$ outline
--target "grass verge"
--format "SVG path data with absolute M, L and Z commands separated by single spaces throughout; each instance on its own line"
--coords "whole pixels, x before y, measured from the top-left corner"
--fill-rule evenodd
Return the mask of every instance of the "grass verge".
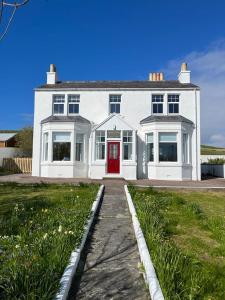
M 6 184 L 0 184 L 0 291 L 0 299 L 25 299 L 29 300 L 38 299 L 52 299 L 59 288 L 59 281 L 68 262 L 72 250 L 79 245 L 83 235 L 84 227 L 89 216 L 92 204 L 96 197 L 98 185 L 83 185 L 79 187 L 68 185 L 41 184 L 27 185 L 21 185 L 13 183 Z
M 206 300 L 218 300 L 225 299 L 225 238 L 224 234 L 225 226 L 225 192 L 204 192 L 178 191 L 170 192 L 164 191 L 160 192 L 152 189 L 141 189 L 129 187 L 130 192 L 136 207 L 138 217 L 161 285 L 165 299 L 170 300 L 174 299 L 191 300 L 197 299 Z

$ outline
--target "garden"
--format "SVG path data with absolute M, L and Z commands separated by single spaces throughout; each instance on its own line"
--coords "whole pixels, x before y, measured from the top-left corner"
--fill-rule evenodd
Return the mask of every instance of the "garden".
M 159 190 L 130 187 L 129 188 L 150 253 L 164 296 L 166 300 L 176 300 L 174 299 L 191 300 L 197 299 L 206 300 L 218 300 L 225 299 L 225 234 L 225 192 L 221 191 L 187 191 L 181 190 L 177 191 Z
M 90 211 L 98 190 L 98 185 L 90 185 L 80 184 L 80 186 L 68 185 L 46 184 L 30 184 L 22 185 L 14 183 L 0 184 L 0 299 L 25 299 L 29 300 L 38 299 L 53 299 L 60 287 L 59 282 L 65 268 L 68 264 L 71 252 L 78 246 L 81 241 L 87 220 L 90 215 Z

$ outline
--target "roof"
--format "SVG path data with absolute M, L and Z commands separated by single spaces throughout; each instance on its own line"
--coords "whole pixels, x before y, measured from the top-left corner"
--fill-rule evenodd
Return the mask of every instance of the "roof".
M 76 90 L 83 89 L 171 89 L 169 88 L 176 89 L 199 89 L 199 87 L 191 83 L 184 84 L 179 82 L 178 80 L 156 81 L 150 81 L 147 80 L 143 81 L 59 81 L 55 84 L 47 84 L 39 86 L 36 90 L 43 89 L 49 89 L 53 90 L 58 89 L 78 89 Z
M 91 124 L 90 121 L 84 118 L 79 115 L 73 116 L 55 116 L 51 115 L 51 116 L 41 121 L 42 125 L 43 123 L 54 122 L 72 122 L 84 124 Z
M 182 122 L 192 124 L 194 123 L 190 120 L 180 115 L 152 115 L 140 121 L 141 124 L 143 124 L 155 122 Z
M 17 133 L 0 133 L 0 141 L 4 142 L 9 140 L 14 137 Z

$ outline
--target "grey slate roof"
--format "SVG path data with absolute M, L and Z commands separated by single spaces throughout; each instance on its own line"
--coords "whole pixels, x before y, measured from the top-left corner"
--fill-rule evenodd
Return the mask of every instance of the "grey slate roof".
M 190 120 L 180 115 L 152 115 L 140 121 L 141 124 L 143 124 L 155 122 L 182 122 L 192 124 L 194 123 Z
M 4 142 L 9 140 L 14 137 L 17 133 L 0 133 L 0 141 L 3 141 Z
M 178 80 L 156 81 L 150 81 L 147 80 L 143 81 L 59 81 L 55 84 L 47 84 L 39 86 L 37 89 L 170 89 L 168 88 L 177 89 L 194 88 L 199 89 L 199 87 L 191 83 L 185 84 L 180 83 Z
M 55 116 L 51 115 L 51 116 L 41 121 L 42 125 L 43 123 L 54 122 L 73 122 L 83 124 L 91 124 L 90 121 L 84 118 L 79 115 L 73 116 Z

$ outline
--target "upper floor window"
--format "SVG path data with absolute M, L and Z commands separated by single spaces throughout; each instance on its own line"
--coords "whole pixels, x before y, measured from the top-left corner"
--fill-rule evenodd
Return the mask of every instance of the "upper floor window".
M 110 113 L 118 113 L 119 115 L 120 111 L 121 95 L 111 95 L 109 96 L 110 108 Z
M 79 109 L 80 95 L 68 95 L 68 113 L 71 114 L 79 114 Z
M 170 114 L 177 113 L 178 115 L 179 111 L 179 95 L 177 94 L 169 94 L 168 97 L 168 111 Z
M 152 95 L 152 110 L 153 114 L 159 114 L 163 113 L 163 102 L 164 101 L 163 97 L 164 99 L 163 95 Z
M 65 99 L 65 95 L 53 95 L 53 114 L 64 114 L 64 109 Z

